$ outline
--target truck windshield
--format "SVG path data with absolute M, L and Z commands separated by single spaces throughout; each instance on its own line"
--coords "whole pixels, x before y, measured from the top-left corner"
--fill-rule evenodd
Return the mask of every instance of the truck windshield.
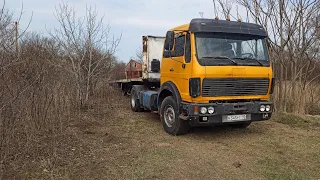
M 197 53 L 197 57 L 200 64 L 204 66 L 225 65 L 241 65 L 248 66 L 246 65 L 255 66 L 269 66 L 269 59 L 266 46 L 266 37 L 249 35 L 240 34 L 222 33 L 198 33 L 195 34 Z

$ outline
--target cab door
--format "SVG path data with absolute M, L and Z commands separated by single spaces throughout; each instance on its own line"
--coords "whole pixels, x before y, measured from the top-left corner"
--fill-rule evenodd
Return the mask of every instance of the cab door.
M 172 82 L 176 85 L 180 93 L 181 97 L 183 101 L 191 101 L 191 98 L 189 94 L 189 80 L 191 76 L 192 69 L 191 58 L 191 49 L 190 38 L 190 34 L 186 32 L 175 32 L 174 45 L 173 51 L 174 51 L 173 55 L 171 58 L 172 63 L 171 61 L 172 66 L 170 68 L 170 78 Z

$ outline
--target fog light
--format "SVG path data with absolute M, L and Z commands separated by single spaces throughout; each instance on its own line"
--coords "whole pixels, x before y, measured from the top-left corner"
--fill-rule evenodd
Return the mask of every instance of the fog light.
M 202 117 L 203 122 L 204 121 L 208 121 L 208 117 Z
M 271 109 L 271 106 L 270 105 L 266 105 L 265 109 L 268 113 Z
M 267 109 L 266 108 L 265 105 L 261 105 L 260 107 L 260 111 L 263 112 Z
M 203 114 L 206 114 L 207 112 L 207 108 L 205 107 L 201 107 L 200 111 L 202 115 Z
M 214 107 L 209 107 L 208 109 L 208 113 L 211 114 L 215 113 L 214 112 Z

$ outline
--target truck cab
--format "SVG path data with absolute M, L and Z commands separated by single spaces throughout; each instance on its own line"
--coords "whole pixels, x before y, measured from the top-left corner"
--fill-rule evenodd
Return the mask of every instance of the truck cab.
M 252 121 L 261 121 L 270 119 L 272 114 L 272 103 L 269 98 L 273 92 L 274 80 L 272 70 L 272 64 L 268 52 L 267 33 L 260 25 L 243 22 L 211 19 L 193 19 L 190 23 L 173 28 L 166 33 L 161 53 L 162 57 L 161 61 L 159 86 L 152 89 L 149 87 L 139 85 L 139 87 L 133 86 L 131 96 L 131 105 L 134 111 L 142 109 L 146 109 L 158 111 L 165 131 L 170 134 L 175 135 L 186 134 L 191 126 L 209 126 L 225 124 L 239 128 L 245 128 L 250 125 Z

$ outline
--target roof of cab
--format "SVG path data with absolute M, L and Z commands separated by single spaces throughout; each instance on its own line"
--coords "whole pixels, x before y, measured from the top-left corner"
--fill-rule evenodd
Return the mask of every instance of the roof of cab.
M 231 21 L 222 20 L 208 19 L 201 19 L 197 18 L 199 19 L 192 19 L 190 23 L 189 30 L 194 33 L 199 32 L 207 32 L 228 33 L 244 34 L 262 36 L 267 36 L 267 32 L 265 31 L 263 27 L 257 24 L 243 22 Z
M 201 32 L 214 32 L 229 33 L 246 34 L 250 35 L 267 36 L 267 33 L 261 25 L 255 24 L 250 23 L 233 21 L 219 20 L 212 19 L 196 18 L 197 19 L 192 19 L 190 23 L 181 25 L 171 29 L 170 31 L 190 31 L 194 33 Z

